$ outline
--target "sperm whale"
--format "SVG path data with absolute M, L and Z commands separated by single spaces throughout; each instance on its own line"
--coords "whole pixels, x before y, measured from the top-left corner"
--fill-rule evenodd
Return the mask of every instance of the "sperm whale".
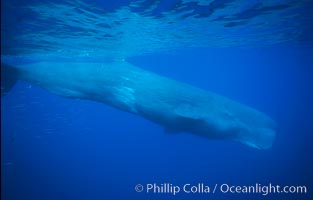
M 192 86 L 145 70 L 137 67 L 125 61 L 104 63 L 70 62 L 42 62 L 13 66 L 1 63 L 2 69 L 1 93 L 5 95 L 17 80 L 24 80 L 35 84 L 51 92 L 64 97 L 90 100 L 100 102 L 114 107 L 120 110 L 135 114 L 163 126 L 165 131 L 169 133 L 175 133 L 184 132 L 211 139 L 222 139 L 236 141 L 249 146 L 259 149 L 266 149 L 271 147 L 275 137 L 275 122 L 264 114 L 252 108 L 219 95 L 212 92 L 203 90 Z

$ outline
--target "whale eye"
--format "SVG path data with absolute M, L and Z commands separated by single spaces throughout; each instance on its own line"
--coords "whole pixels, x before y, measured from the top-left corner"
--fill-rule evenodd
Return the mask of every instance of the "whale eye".
M 223 110 L 222 112 L 222 116 L 223 118 L 231 120 L 235 120 L 235 119 L 234 115 L 227 110 Z

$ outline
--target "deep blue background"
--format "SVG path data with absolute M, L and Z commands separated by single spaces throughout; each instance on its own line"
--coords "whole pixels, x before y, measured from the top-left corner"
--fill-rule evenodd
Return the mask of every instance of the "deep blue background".
M 311 45 L 291 45 L 287 43 L 264 47 L 242 48 L 237 47 L 180 49 L 173 55 L 160 53 L 129 58 L 128 61 L 140 67 L 223 95 L 262 111 L 272 117 L 278 123 L 277 138 L 270 150 L 257 150 L 234 142 L 208 140 L 187 134 L 166 135 L 161 127 L 132 114 L 122 112 L 102 104 L 89 101 L 66 99 L 52 94 L 30 83 L 19 82 L 8 95 L 2 98 L 1 109 L 2 122 L 1 151 L 2 198 L 8 200 L 52 200 L 75 199 L 79 200 L 126 199 L 279 199 L 311 199 L 313 184 L 313 104 L 313 49 Z M 159 184 L 166 183 L 181 185 L 188 183 L 196 184 L 202 182 L 210 186 L 225 183 L 236 185 L 274 184 L 285 185 L 305 185 L 308 189 L 308 194 L 293 194 L 289 195 L 275 194 L 264 196 L 260 194 L 203 194 L 195 195 L 179 194 L 173 198 L 173 195 L 136 193 L 134 188 L 137 183 L 144 184 L 155 182 Z M 3 24 L 9 24 L 8 34 L 13 36 L 25 16 L 20 12 L 15 15 L 10 11 Z M 118 3 L 93 1 L 112 11 L 130 1 L 122 1 Z M 302 38 L 305 44 L 312 36 L 307 28 Z M 18 45 L 11 39 L 3 47 Z M 171 3 L 162 3 L 164 9 L 171 9 Z M 11 1 L 23 5 L 31 1 Z M 222 4 L 211 5 L 217 7 L 228 1 L 218 1 Z M 201 9 L 192 3 L 187 5 L 196 7 Z M 158 8 L 154 14 L 159 14 Z

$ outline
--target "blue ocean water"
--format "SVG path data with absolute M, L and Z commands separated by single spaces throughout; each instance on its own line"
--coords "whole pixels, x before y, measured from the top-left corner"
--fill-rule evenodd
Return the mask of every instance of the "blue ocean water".
M 18 82 L 6 96 L 1 98 L 1 198 L 11 200 L 27 199 L 36 200 L 75 199 L 81 200 L 120 199 L 311 199 L 313 182 L 313 159 L 312 155 L 313 123 L 313 47 L 312 2 L 286 0 L 268 1 L 214 0 L 128 1 L 89 0 L 83 1 L 3 0 L 1 4 L 1 60 L 11 64 L 43 61 L 63 61 L 105 62 L 123 59 L 145 69 L 225 96 L 264 112 L 277 122 L 277 138 L 269 150 L 259 150 L 229 141 L 208 140 L 188 134 L 166 134 L 160 126 L 134 115 L 120 111 L 97 102 L 75 99 L 68 99 L 55 95 L 28 82 Z M 138 183 L 145 187 L 154 183 L 159 186 L 168 184 L 181 187 L 185 184 L 197 185 L 203 183 L 213 189 L 215 185 L 249 186 L 254 185 L 306 186 L 307 193 L 269 194 L 261 193 L 224 193 L 220 191 L 214 193 L 170 193 L 136 192 L 135 187 Z

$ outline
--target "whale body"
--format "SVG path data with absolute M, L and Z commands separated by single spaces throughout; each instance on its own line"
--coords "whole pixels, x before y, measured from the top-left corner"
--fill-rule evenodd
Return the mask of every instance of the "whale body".
M 264 149 L 271 147 L 275 137 L 275 125 L 274 121 L 264 114 L 254 109 L 214 93 L 197 88 L 190 85 L 173 80 L 139 68 L 127 62 L 101 63 L 67 62 L 41 62 L 16 66 L 12 66 L 2 63 L 2 92 L 4 92 L 13 85 L 16 80 L 22 80 L 31 82 L 53 93 L 66 97 L 84 99 L 100 102 L 114 107 L 120 110 L 135 114 L 154 122 L 164 127 L 165 131 L 171 133 L 186 132 L 203 137 L 211 139 L 223 139 L 236 141 L 255 148 Z

